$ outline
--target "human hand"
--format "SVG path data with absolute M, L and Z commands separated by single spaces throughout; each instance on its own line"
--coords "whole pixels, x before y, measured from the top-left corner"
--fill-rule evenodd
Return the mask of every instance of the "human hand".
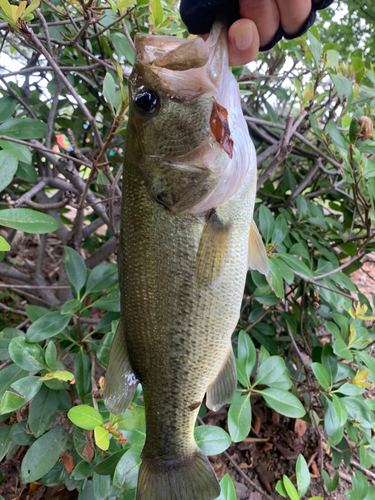
M 299 32 L 303 27 L 310 15 L 312 7 L 312 0 L 239 0 L 240 13 L 241 17 L 230 26 L 228 34 L 229 56 L 229 64 L 235 66 L 247 64 L 256 58 L 260 47 L 265 47 L 273 41 L 276 34 L 281 26 L 284 32 L 289 35 L 293 35 Z

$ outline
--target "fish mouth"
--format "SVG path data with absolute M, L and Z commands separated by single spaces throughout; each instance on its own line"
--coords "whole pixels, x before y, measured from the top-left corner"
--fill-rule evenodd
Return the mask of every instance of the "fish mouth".
M 228 67 L 227 34 L 227 29 L 224 23 L 216 22 L 213 26 L 206 42 L 200 36 L 193 39 L 185 39 L 172 36 L 158 36 L 139 34 L 135 36 L 136 57 L 135 62 L 135 72 L 139 74 L 152 73 L 153 80 L 156 76 L 158 86 L 165 96 L 178 101 L 191 100 L 208 91 L 217 96 L 220 92 L 221 76 Z

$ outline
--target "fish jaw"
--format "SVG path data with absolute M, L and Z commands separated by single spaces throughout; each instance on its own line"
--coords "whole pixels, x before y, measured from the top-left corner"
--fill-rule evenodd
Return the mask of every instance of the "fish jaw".
M 137 162 L 145 180 L 151 197 L 175 213 L 198 215 L 223 204 L 239 190 L 250 170 L 254 170 L 256 163 L 246 124 L 242 114 L 238 85 L 228 66 L 227 30 L 220 22 L 215 24 L 206 42 L 199 38 L 192 40 L 138 34 L 135 39 L 136 51 L 136 62 L 129 81 L 130 97 L 130 108 L 129 123 L 133 128 L 137 144 L 134 148 L 138 150 Z M 157 95 L 157 105 L 151 114 L 140 113 L 136 103 L 138 96 L 149 89 Z M 219 127 L 219 133 L 214 132 L 214 111 L 218 106 L 228 113 L 222 123 L 215 123 L 215 128 Z M 220 141 L 217 136 L 224 136 Z

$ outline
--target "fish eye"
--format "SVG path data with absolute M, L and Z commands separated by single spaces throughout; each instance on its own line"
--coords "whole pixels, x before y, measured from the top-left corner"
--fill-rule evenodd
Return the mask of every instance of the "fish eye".
M 156 93 L 149 89 L 144 89 L 137 94 L 135 98 L 135 103 L 140 111 L 147 114 L 151 114 L 156 108 L 158 103 L 158 97 Z

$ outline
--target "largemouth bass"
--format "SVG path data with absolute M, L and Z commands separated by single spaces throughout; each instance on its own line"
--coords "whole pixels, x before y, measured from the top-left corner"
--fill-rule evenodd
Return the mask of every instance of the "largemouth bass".
M 105 404 L 113 414 L 122 414 L 130 404 L 138 383 L 142 382 L 146 417 L 146 442 L 143 450 L 137 490 L 137 500 L 212 500 L 220 496 L 220 488 L 210 464 L 195 443 L 193 432 L 200 405 L 206 393 L 206 406 L 216 411 L 233 397 L 237 383 L 235 362 L 231 345 L 231 336 L 238 320 L 248 266 L 267 274 L 267 260 L 262 240 L 252 220 L 257 177 L 255 152 L 242 114 L 238 85 L 228 67 L 227 33 L 222 24 L 216 22 L 206 43 L 200 38 L 189 40 L 173 37 L 136 35 L 136 60 L 129 82 L 130 108 L 127 132 L 123 181 L 123 200 L 120 251 L 121 323 L 113 341 L 105 384 Z

